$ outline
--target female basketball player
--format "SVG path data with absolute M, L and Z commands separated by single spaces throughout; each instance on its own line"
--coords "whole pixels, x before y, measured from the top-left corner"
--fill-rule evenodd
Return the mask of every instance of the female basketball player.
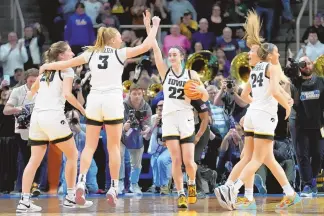
M 62 206 L 72 208 L 78 207 L 75 202 L 75 181 L 77 173 L 77 166 L 78 152 L 74 140 L 73 135 L 70 129 L 64 113 L 65 99 L 82 113 L 85 112 L 82 106 L 72 94 L 72 87 L 74 76 L 74 71 L 70 68 L 64 71 L 65 73 L 60 72 L 56 73 L 54 71 L 45 73 L 38 78 L 31 90 L 33 95 L 38 91 L 31 119 L 29 133 L 29 145 L 31 145 L 31 157 L 24 171 L 23 178 L 21 199 L 17 207 L 17 212 L 37 212 L 43 209 L 30 201 L 30 189 L 36 172 L 46 152 L 47 143 L 54 144 L 64 153 L 67 158 L 65 172 L 68 190 Z M 58 42 L 51 45 L 48 51 L 45 52 L 45 62 L 52 62 L 60 60 L 70 60 L 74 55 L 69 46 L 66 42 Z M 91 206 L 93 202 L 87 201 L 85 207 Z
M 273 152 L 273 139 L 274 133 L 277 123 L 277 100 L 286 110 L 286 119 L 290 113 L 290 105 L 288 102 L 289 95 L 279 86 L 279 81 L 289 82 L 282 72 L 279 62 L 279 56 L 277 46 L 267 43 L 261 44 L 262 39 L 259 38 L 260 23 L 258 17 L 254 12 L 250 12 L 245 26 L 247 33 L 247 43 L 251 46 L 251 50 L 249 54 L 250 65 L 255 66 L 250 75 L 250 79 L 242 93 L 242 98 L 251 104 L 246 115 L 244 120 L 245 142 L 242 159 L 233 169 L 226 184 L 225 185 L 215 189 L 216 196 L 222 207 L 233 210 L 238 191 L 244 183 L 253 191 L 250 195 L 248 201 L 238 203 L 237 209 L 256 209 L 255 201 L 253 199 L 253 192 L 254 172 L 264 163 L 273 173 L 283 188 L 286 195 L 277 208 L 286 208 L 300 201 L 299 197 L 294 191 L 290 185 L 283 170 L 274 157 Z M 253 100 L 249 95 L 252 90 L 253 96 Z M 236 179 L 238 180 L 233 184 Z
M 107 136 L 107 141 L 109 156 L 109 163 L 111 178 L 111 187 L 107 193 L 107 198 L 109 205 L 116 206 L 120 164 L 121 163 L 120 152 L 120 143 L 122 131 L 122 124 L 124 116 L 123 94 L 121 77 L 123 72 L 125 60 L 139 55 L 147 51 L 151 48 L 152 44 L 155 39 L 160 20 L 158 17 L 152 17 L 153 27 L 150 33 L 143 43 L 138 46 L 131 48 L 124 48 L 120 49 L 122 42 L 120 33 L 114 28 L 107 28 L 101 27 L 98 31 L 97 39 L 95 45 L 91 47 L 79 56 L 67 61 L 57 62 L 43 65 L 40 70 L 61 70 L 65 68 L 77 66 L 88 63 L 91 71 L 91 82 L 92 88 L 87 98 L 86 115 L 87 120 L 86 135 L 86 144 L 81 156 L 80 173 L 78 180 L 76 192 L 76 202 L 81 205 L 85 203 L 85 190 L 86 174 L 88 170 L 95 151 L 97 147 L 100 131 L 103 124 L 105 125 Z
M 172 174 L 178 193 L 178 208 L 187 208 L 187 200 L 183 188 L 182 161 L 184 164 L 189 177 L 188 186 L 188 203 L 195 203 L 197 200 L 196 194 L 195 177 L 197 166 L 194 161 L 195 144 L 193 143 L 195 138 L 194 134 L 195 128 L 193 110 L 190 99 L 184 95 L 184 85 L 188 80 L 193 79 L 200 80 L 198 74 L 194 71 L 183 68 L 182 63 L 184 57 L 184 53 L 180 47 L 174 47 L 169 50 L 168 57 L 171 66 L 169 69 L 164 63 L 160 49 L 158 46 L 157 41 L 155 41 L 153 47 L 155 61 L 160 75 L 163 81 L 164 103 L 164 107 L 162 115 L 162 131 L 163 141 L 165 141 L 171 155 L 172 163 Z M 208 94 L 202 84 L 200 86 L 196 86 L 190 91 L 203 93 L 202 101 L 206 102 L 208 99 Z M 147 18 L 143 20 L 147 30 L 147 32 L 150 32 L 150 19 Z

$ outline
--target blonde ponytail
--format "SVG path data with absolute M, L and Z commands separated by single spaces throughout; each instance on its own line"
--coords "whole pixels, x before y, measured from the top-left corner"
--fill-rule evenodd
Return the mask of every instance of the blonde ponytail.
M 97 39 L 94 46 L 87 46 L 85 47 L 86 51 L 93 52 L 98 52 L 103 51 L 106 45 L 109 45 L 110 41 L 114 38 L 115 38 L 118 32 L 118 30 L 114 28 L 110 27 L 108 28 L 104 27 L 100 27 L 98 30 Z
M 261 45 L 264 41 L 265 40 L 261 37 L 260 36 L 261 27 L 262 25 L 260 19 L 255 10 L 249 10 L 247 15 L 245 24 L 244 25 L 245 33 L 244 38 L 246 41 L 248 47 L 250 48 L 254 45 L 258 45 L 261 46 Z

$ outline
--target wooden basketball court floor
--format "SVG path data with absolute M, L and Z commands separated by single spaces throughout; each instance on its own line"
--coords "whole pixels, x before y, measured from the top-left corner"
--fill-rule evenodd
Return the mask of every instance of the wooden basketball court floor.
M 88 196 L 88 199 L 93 201 L 95 203 L 90 208 L 84 209 L 67 209 L 62 207 L 62 197 L 60 196 L 43 195 L 36 199 L 33 199 L 36 205 L 40 205 L 44 210 L 40 213 L 18 214 L 21 215 L 33 215 L 37 216 L 46 215 L 88 216 L 95 215 L 110 215 L 114 216 L 125 215 L 138 215 L 142 216 L 147 215 L 154 215 L 169 216 L 173 215 L 182 216 L 203 216 L 208 215 L 231 216 L 278 215 L 282 216 L 313 215 L 324 215 L 324 196 L 319 196 L 316 198 L 303 198 L 301 203 L 298 204 L 289 208 L 285 211 L 275 211 L 275 205 L 281 200 L 282 196 L 278 195 L 269 195 L 265 197 L 259 196 L 255 196 L 258 210 L 242 211 L 226 211 L 220 207 L 214 195 L 210 195 L 205 199 L 199 199 L 196 204 L 190 205 L 188 209 L 178 209 L 176 206 L 176 196 L 162 196 L 149 193 L 145 193 L 141 196 L 127 194 L 119 197 L 117 206 L 113 208 L 107 205 L 105 195 L 94 195 Z M 16 215 L 15 211 L 19 196 L 13 196 L 5 195 L 0 197 L 0 215 Z

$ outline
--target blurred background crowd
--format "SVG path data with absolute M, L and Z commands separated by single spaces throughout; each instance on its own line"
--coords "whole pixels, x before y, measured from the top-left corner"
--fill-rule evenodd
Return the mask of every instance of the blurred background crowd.
M 16 32 L 10 32 L 7 36 L 2 35 L 0 50 L 0 81 L 1 85 L 0 112 L 0 193 L 19 193 L 21 189 L 21 181 L 23 170 L 30 157 L 30 149 L 27 145 L 29 121 L 34 101 L 26 99 L 26 93 L 38 76 L 37 69 L 42 62 L 42 55 L 48 44 L 62 40 L 67 41 L 75 55 L 82 53 L 82 47 L 94 44 L 99 26 L 114 27 L 121 31 L 124 47 L 132 47 L 142 43 L 146 36 L 142 18 L 143 13 L 147 8 L 153 15 L 160 16 L 162 25 L 159 42 L 165 58 L 170 47 L 177 45 L 184 49 L 189 60 L 183 65 L 191 67 L 197 59 L 196 53 L 203 50 L 210 51 L 204 57 L 207 61 L 215 57 L 217 63 L 212 72 L 213 76 L 204 80 L 210 97 L 207 104 L 209 108 L 208 119 L 203 118 L 196 112 L 196 132 L 198 132 L 201 124 L 208 123 L 206 131 L 197 138 L 195 160 L 198 165 L 197 178 L 197 187 L 199 198 L 204 198 L 217 184 L 224 183 L 233 166 L 238 162 L 243 145 L 244 135 L 241 120 L 248 106 L 240 97 L 241 89 L 240 82 L 233 77 L 234 66 L 239 66 L 234 58 L 241 53 L 250 51 L 243 38 L 245 32 L 242 24 L 249 9 L 254 8 L 263 20 L 262 34 L 267 41 L 276 41 L 281 24 L 295 25 L 295 17 L 290 5 L 299 3 L 295 0 L 117 0 L 57 0 L 48 7 L 42 6 L 42 21 L 24 27 L 24 35 L 19 39 Z M 131 124 L 124 128 L 121 149 L 122 164 L 120 172 L 119 194 L 150 192 L 166 195 L 172 193 L 174 187 L 171 178 L 171 160 L 169 152 L 162 142 L 161 123 L 161 114 L 163 107 L 163 95 L 161 91 L 161 80 L 155 65 L 153 53 L 148 52 L 139 57 L 126 60 L 123 76 L 125 100 L 124 105 L 129 112 L 125 113 L 125 121 L 130 120 Z M 303 191 L 306 197 L 323 190 L 321 184 L 317 188 L 317 182 L 322 183 L 324 177 L 323 173 L 312 177 L 311 191 L 305 189 L 305 183 L 300 179 L 298 162 L 291 135 L 288 129 L 289 123 L 284 119 L 285 111 L 279 107 L 279 123 L 276 130 L 275 145 L 275 157 L 284 168 L 290 182 L 297 191 Z M 49 192 L 61 194 L 67 192 L 63 173 L 66 159 L 55 147 L 51 147 L 36 175 L 32 190 L 34 196 Z M 99 144 L 87 176 L 87 189 L 89 193 L 103 194 L 110 185 L 106 133 L 102 130 Z M 295 60 L 307 55 L 312 62 L 324 53 L 324 14 L 317 13 L 313 25 L 306 29 L 302 37 L 303 46 L 296 54 Z M 80 154 L 85 144 L 85 118 L 67 102 L 65 111 Z M 86 65 L 75 68 L 75 79 L 72 92 L 85 107 L 90 89 L 91 72 Z M 255 189 L 260 193 L 282 193 L 280 188 L 266 168 L 262 165 L 255 178 Z M 56 152 L 59 157 L 59 161 L 50 158 L 50 151 Z M 138 132 L 148 127 L 152 130 L 144 134 Z M 59 179 L 53 183 L 50 179 L 54 174 Z M 198 63 L 198 73 L 202 70 Z

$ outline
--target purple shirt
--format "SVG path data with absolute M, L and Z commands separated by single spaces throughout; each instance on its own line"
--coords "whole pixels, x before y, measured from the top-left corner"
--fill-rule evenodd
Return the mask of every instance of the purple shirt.
M 227 42 L 224 41 L 223 37 L 221 37 L 216 40 L 217 47 L 223 50 L 226 56 L 227 60 L 231 62 L 236 55 L 236 52 L 239 48 L 238 42 L 234 39 L 232 39 L 232 41 L 227 43 Z
M 212 32 L 202 33 L 198 31 L 199 32 L 195 32 L 192 36 L 192 51 L 194 51 L 194 46 L 196 42 L 200 42 L 201 43 L 204 50 L 211 50 L 213 46 L 215 39 L 215 37 L 213 33 Z

